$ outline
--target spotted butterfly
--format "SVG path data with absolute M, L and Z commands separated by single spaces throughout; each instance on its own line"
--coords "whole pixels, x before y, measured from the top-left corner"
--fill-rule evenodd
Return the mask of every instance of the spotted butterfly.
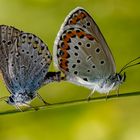
M 96 92 L 109 94 L 108 93 L 112 90 L 113 90 L 117 88 L 124 82 L 126 77 L 125 73 L 121 74 L 122 71 L 128 67 L 130 67 L 131 62 L 135 61 L 135 60 L 139 59 L 139 57 L 131 61 L 123 67 L 119 73 L 116 73 L 116 68 L 113 56 L 101 32 L 99 28 L 95 22 L 89 14 L 82 8 L 78 7 L 71 12 L 69 14 L 66 18 L 60 29 L 60 30 L 57 35 L 54 45 L 54 60 L 55 66 L 65 74 L 66 80 L 76 84 L 79 85 L 86 87 L 93 90 L 93 92 L 89 95 L 89 99 L 95 90 Z
M 47 46 L 40 38 L 35 35 L 31 33 L 27 33 L 19 30 L 13 27 L 5 25 L 0 25 L 0 69 L 2 73 L 5 84 L 11 95 L 10 96 L 7 101 L 8 104 L 14 105 L 16 106 L 29 105 L 28 103 L 33 100 L 36 96 L 40 98 L 44 103 L 46 103 L 37 92 L 38 89 L 44 85 L 54 81 L 59 81 L 60 79 L 60 72 L 48 72 L 48 70 L 52 60 L 52 57 L 50 51 L 49 51 Z

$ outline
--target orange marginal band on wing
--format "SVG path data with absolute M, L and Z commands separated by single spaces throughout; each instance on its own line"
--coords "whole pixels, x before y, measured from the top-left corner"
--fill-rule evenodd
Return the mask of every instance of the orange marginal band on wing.
M 82 13 L 80 13 L 70 20 L 70 24 L 76 24 L 79 20 L 83 19 L 82 20 L 86 17 L 86 13 L 80 12 Z
M 62 58 L 61 59 L 60 67 L 61 67 L 63 72 L 68 71 L 69 71 L 68 66 L 68 61 L 66 59 Z
M 88 39 L 92 41 L 95 39 L 92 35 L 88 34 L 87 34 L 83 31 L 78 30 L 74 30 L 74 31 L 67 32 L 65 36 L 63 38 L 63 43 L 62 44 L 64 45 L 61 45 L 60 49 L 63 53 L 60 57 L 59 55 L 60 59 L 59 61 L 60 63 L 60 67 L 61 67 L 63 72 L 68 71 L 69 71 L 68 66 L 68 60 L 67 60 L 70 56 L 67 50 L 71 49 L 70 48 L 68 43 L 71 42 L 71 38 L 74 36 L 78 36 L 78 38 L 82 38 L 86 37 Z

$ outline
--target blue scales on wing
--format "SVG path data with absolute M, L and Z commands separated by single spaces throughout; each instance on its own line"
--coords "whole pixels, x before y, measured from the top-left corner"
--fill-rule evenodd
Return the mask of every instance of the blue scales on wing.
M 61 80 L 60 79 L 60 72 L 48 72 L 48 70 L 52 60 L 52 57 L 49 50 L 47 46 L 40 38 L 35 35 L 31 33 L 27 33 L 20 31 L 16 28 L 4 25 L 0 26 L 0 69 L 2 72 L 4 81 L 5 81 L 6 86 L 11 94 L 8 101 L 9 104 L 17 105 L 21 105 L 25 104 L 30 101 L 39 94 L 35 93 L 41 86 L 50 82 L 57 81 Z
M 33 92 L 39 88 L 42 84 L 44 82 L 44 78 L 48 71 L 49 66 L 52 58 L 47 46 L 43 43 L 43 41 L 36 36 L 30 33 L 23 33 L 25 32 L 21 33 L 19 37 L 15 40 L 13 49 L 13 53 L 12 55 L 10 54 L 9 60 L 10 64 L 8 65 L 10 70 L 9 72 L 10 76 L 13 80 L 14 83 L 18 83 L 13 85 L 17 86 L 19 88 L 23 89 L 29 92 Z

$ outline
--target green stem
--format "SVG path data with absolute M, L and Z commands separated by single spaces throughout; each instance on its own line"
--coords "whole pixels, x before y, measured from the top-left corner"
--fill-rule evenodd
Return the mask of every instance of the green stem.
M 86 97 L 85 99 L 81 99 L 69 101 L 55 103 L 47 105 L 36 106 L 35 108 L 38 108 L 38 110 L 43 109 L 48 109 L 60 107 L 65 106 L 75 105 L 84 103 L 88 103 L 97 101 L 101 101 L 106 99 L 106 96 L 99 96 L 101 97 L 91 98 L 90 101 L 87 101 Z M 107 98 L 107 100 L 111 100 L 117 98 L 117 99 L 127 97 L 136 96 L 140 96 L 140 92 L 133 92 L 131 93 L 127 93 L 119 94 L 119 96 L 115 95 L 117 94 L 113 95 L 109 95 Z M 14 110 L 9 110 L 1 112 L 0 111 L 0 115 L 5 115 L 18 113 L 22 113 L 21 111 L 17 109 L 12 109 Z M 35 111 L 35 109 L 33 108 L 28 108 L 26 109 L 22 112 Z

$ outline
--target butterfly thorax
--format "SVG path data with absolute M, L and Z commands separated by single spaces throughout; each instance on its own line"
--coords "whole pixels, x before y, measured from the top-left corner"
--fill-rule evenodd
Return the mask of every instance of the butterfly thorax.
M 94 90 L 99 92 L 102 93 L 108 93 L 112 90 L 115 90 L 117 88 L 125 81 L 126 77 L 125 73 L 122 75 L 118 73 L 114 74 L 111 75 L 107 78 L 99 82 L 95 85 Z
M 22 93 L 12 94 L 8 99 L 7 103 L 12 105 L 16 105 L 20 106 L 25 105 L 30 102 L 30 101 L 36 97 L 36 93 L 29 93 L 26 92 Z

